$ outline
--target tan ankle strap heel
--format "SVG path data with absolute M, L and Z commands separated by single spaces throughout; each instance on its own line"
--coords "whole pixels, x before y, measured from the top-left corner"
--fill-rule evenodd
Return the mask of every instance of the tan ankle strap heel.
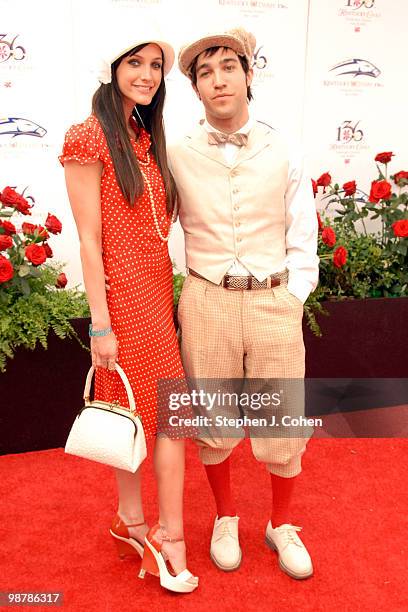
M 123 558 L 127 555 L 138 555 L 143 558 L 144 546 L 144 538 L 141 540 L 131 536 L 128 528 L 146 525 L 146 522 L 142 522 L 126 524 L 118 514 L 114 518 L 110 529 L 110 533 L 115 542 L 120 558 Z
M 186 568 L 177 574 L 169 570 L 167 557 L 162 549 L 163 542 L 179 542 L 184 540 L 184 538 L 172 538 L 165 533 L 165 528 L 159 524 L 155 524 L 149 531 L 145 538 L 145 547 L 139 577 L 143 579 L 146 573 L 159 577 L 161 586 L 171 591 L 182 593 L 190 593 L 196 589 L 198 585 L 198 578 L 192 575 L 190 571 Z M 171 567 L 171 560 L 169 564 Z
M 125 523 L 123 524 L 127 527 L 134 527 L 141 526 L 147 524 L 144 520 L 143 522 L 139 523 L 125 524 Z
M 164 527 L 160 525 L 159 525 L 161 533 L 161 536 L 162 540 L 167 542 L 174 543 L 184 541 L 184 539 L 183 537 L 179 538 L 172 538 L 166 533 L 164 532 L 166 531 Z

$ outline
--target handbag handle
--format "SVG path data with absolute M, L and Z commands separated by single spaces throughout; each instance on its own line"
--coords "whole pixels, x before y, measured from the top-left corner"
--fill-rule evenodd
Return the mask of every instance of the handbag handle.
M 119 375 L 124 385 L 126 390 L 129 403 L 129 407 L 131 412 L 136 412 L 136 406 L 134 397 L 133 392 L 127 377 L 124 371 L 119 364 L 115 363 L 115 370 Z M 86 403 L 90 401 L 90 392 L 93 375 L 94 375 L 95 367 L 91 366 L 88 372 L 86 379 L 83 397 Z

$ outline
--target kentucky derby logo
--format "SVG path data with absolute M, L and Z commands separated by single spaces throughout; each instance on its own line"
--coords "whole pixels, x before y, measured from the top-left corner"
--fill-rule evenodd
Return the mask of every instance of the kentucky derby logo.
M 375 0 L 344 0 L 343 8 L 339 8 L 339 16 L 344 17 L 353 27 L 356 33 L 361 32 L 361 28 L 373 22 L 373 20 L 381 17 L 381 12 L 375 10 L 377 7 Z
M 367 60 L 354 58 L 356 59 L 352 59 L 346 60 L 337 64 L 330 69 L 330 72 L 335 72 L 335 76 L 350 76 L 354 78 L 364 76 L 376 78 L 381 74 L 381 71 L 373 64 Z
M 361 129 L 357 129 L 360 123 L 360 120 L 353 124 L 352 121 L 347 120 L 340 125 L 337 130 L 337 142 L 346 143 L 350 143 L 351 141 L 358 142 L 362 141 L 364 134 Z
M 364 8 L 369 9 L 373 8 L 374 4 L 375 4 L 375 0 L 347 0 L 346 2 L 346 6 L 355 10 L 357 9 Z
M 263 47 L 261 45 L 255 52 L 253 58 L 253 62 L 252 67 L 254 67 L 260 70 L 262 70 L 266 67 L 267 63 L 267 59 L 265 55 L 261 54 L 260 54 Z
M 263 0 L 218 0 L 218 5 L 226 8 L 231 7 L 240 10 L 246 16 L 251 16 L 263 14 L 270 11 L 284 9 L 288 9 L 288 3 L 286 2 Z
M 10 59 L 13 59 L 17 61 L 20 61 L 24 59 L 26 53 L 25 48 L 20 45 L 15 45 L 16 40 L 18 37 L 18 35 L 11 39 L 7 40 L 8 34 L 0 34 L 0 63 L 6 62 Z
M 355 96 L 364 95 L 364 92 L 380 91 L 384 86 L 381 78 L 379 78 L 381 74 L 381 70 L 371 62 L 364 59 L 355 58 L 342 61 L 329 68 L 328 73 L 335 78 L 323 78 L 323 86 L 327 88 L 334 88 L 339 92 L 346 96 Z
M 14 138 L 21 135 L 38 137 L 42 138 L 47 132 L 47 130 L 39 125 L 28 119 L 15 117 L 9 117 L 7 118 L 0 119 L 0 136 L 10 135 Z
M 335 141 L 329 144 L 329 150 L 339 156 L 345 164 L 349 164 L 352 159 L 366 153 L 370 149 L 369 145 L 366 141 L 365 135 L 361 126 L 361 120 L 356 121 L 348 120 L 344 120 L 337 128 Z
M 257 47 L 254 53 L 251 66 L 254 70 L 254 78 L 253 83 L 254 87 L 255 87 L 269 81 L 275 77 L 274 71 L 272 66 L 269 60 L 270 55 L 268 47 L 266 50 L 264 45 L 259 45 L 261 46 Z

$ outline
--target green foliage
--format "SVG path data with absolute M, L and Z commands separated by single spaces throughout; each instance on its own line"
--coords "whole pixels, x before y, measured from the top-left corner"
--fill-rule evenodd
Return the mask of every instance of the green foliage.
M 315 316 L 321 309 L 321 302 L 328 300 L 336 300 L 387 297 L 408 297 L 408 239 L 407 235 L 408 213 L 408 194 L 404 189 L 408 184 L 408 180 L 397 175 L 390 177 L 394 182 L 395 193 L 387 177 L 387 162 L 383 172 L 377 164 L 378 177 L 372 182 L 370 196 L 355 186 L 354 193 L 346 195 L 346 183 L 341 190 L 337 183 L 323 184 L 323 176 L 331 176 L 326 174 L 318 179 L 317 186 L 324 186 L 324 191 L 328 190 L 321 200 L 324 205 L 322 216 L 322 226 L 319 231 L 318 254 L 320 258 L 319 284 L 314 293 L 310 295 L 305 305 L 305 314 L 309 325 L 315 335 L 321 335 Z M 333 259 L 338 247 L 343 247 L 348 251 L 345 263 L 336 267 Z M 335 245 L 329 246 L 324 238 L 323 231 L 328 226 L 334 231 L 336 238 Z M 380 231 L 369 233 L 366 227 L 366 219 L 380 224 Z M 377 181 L 382 181 L 385 195 L 381 197 L 376 197 Z
M 89 316 L 88 304 L 84 293 L 75 289 L 55 289 L 55 283 L 62 266 L 47 264 L 39 277 L 32 277 L 27 280 L 28 292 L 20 289 L 18 284 L 6 286 L 0 284 L 0 371 L 4 372 L 6 368 L 6 359 L 13 357 L 15 350 L 19 347 L 32 350 L 39 344 L 47 349 L 47 338 L 51 328 L 61 339 L 69 337 L 76 338 L 83 348 L 87 348 L 82 343 L 71 324 L 70 319 Z
M 308 299 L 304 305 L 304 315 L 306 319 L 308 325 L 314 335 L 321 337 L 322 333 L 316 319 L 316 314 L 318 313 L 325 316 L 328 316 L 328 312 L 324 308 L 319 300 L 318 289 L 310 295 Z
M 322 299 L 330 300 L 334 299 L 380 297 L 391 297 L 407 295 L 407 270 L 396 253 L 382 247 L 378 236 L 374 234 L 358 234 L 349 224 L 344 224 L 337 219 L 330 224 L 337 237 L 336 247 L 342 245 L 348 250 L 347 261 L 343 267 L 337 268 L 333 265 L 331 253 L 333 249 L 329 247 L 319 238 L 320 273 L 319 290 L 317 294 Z
M 90 316 L 85 294 L 76 289 L 64 290 L 68 280 L 62 271 L 63 265 L 48 261 L 54 256 L 48 242 L 52 236 L 61 233 L 62 223 L 49 212 L 44 225 L 33 224 L 27 221 L 19 222 L 22 216 L 26 219 L 31 213 L 34 201 L 32 197 L 26 198 L 10 187 L 5 187 L 0 193 L 0 354 L 0 373 L 5 371 L 7 358 L 12 358 L 17 348 L 21 347 L 32 350 L 39 344 L 46 348 L 48 335 L 52 329 L 59 338 L 74 337 L 86 349 L 69 321 L 74 318 Z M 17 218 L 18 226 L 14 226 L 14 214 Z
M 174 304 L 176 307 L 179 301 L 182 288 L 185 278 L 185 276 L 181 273 L 176 270 L 173 274 L 173 290 Z

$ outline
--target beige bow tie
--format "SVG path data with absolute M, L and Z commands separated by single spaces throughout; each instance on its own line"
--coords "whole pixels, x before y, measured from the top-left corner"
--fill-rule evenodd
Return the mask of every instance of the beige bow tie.
M 208 132 L 208 143 L 211 145 L 215 145 L 225 143 L 230 143 L 239 146 L 246 146 L 248 141 L 248 135 L 243 133 L 239 133 L 227 134 L 220 132 Z

